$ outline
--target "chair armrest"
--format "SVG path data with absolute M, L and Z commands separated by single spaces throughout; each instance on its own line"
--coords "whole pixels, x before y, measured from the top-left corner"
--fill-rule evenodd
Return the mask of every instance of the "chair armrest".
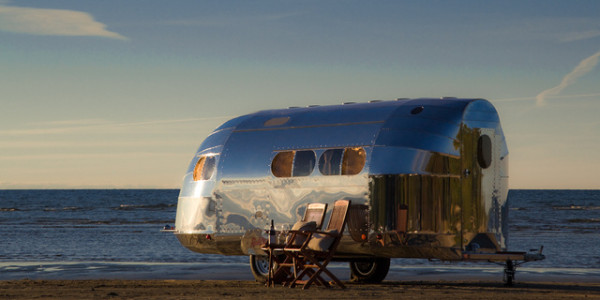
M 293 233 L 297 234 L 310 235 L 308 234 L 315 231 L 307 230 L 289 230 L 288 232 L 288 236 L 290 234 L 295 234 Z
M 309 240 L 313 232 L 312 230 L 289 230 L 287 235 L 286 238 L 286 242 L 284 248 L 289 249 L 293 249 L 298 248 L 308 240 Z M 297 238 L 300 238 L 304 240 L 301 244 L 295 244 Z

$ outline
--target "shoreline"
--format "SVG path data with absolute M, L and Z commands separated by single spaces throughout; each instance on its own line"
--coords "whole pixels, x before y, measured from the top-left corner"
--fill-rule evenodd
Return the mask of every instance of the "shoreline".
M 520 282 L 511 287 L 506 287 L 500 282 L 467 280 L 447 281 L 387 281 L 374 285 L 346 283 L 346 289 L 334 288 L 330 289 L 314 286 L 309 289 L 278 287 L 269 288 L 257 282 L 248 280 L 121 280 L 115 279 L 105 280 L 101 279 L 89 280 L 0 280 L 0 299 L 30 299 L 34 298 L 51 299 L 87 299 L 110 298 L 145 299 L 221 299 L 225 298 L 248 299 L 308 299 L 346 299 L 350 298 L 413 299 L 449 298 L 472 299 L 502 299 L 583 298 L 600 299 L 600 283 Z
M 334 264 L 331 269 L 346 285 L 346 289 L 335 288 L 331 289 L 315 286 L 308 289 L 279 287 L 269 288 L 253 280 L 248 264 L 238 263 L 227 264 L 217 263 L 157 263 L 153 264 L 137 263 L 108 263 L 75 262 L 62 265 L 65 269 L 59 270 L 60 263 L 38 266 L 34 263 L 24 263 L 25 268 L 13 274 L 13 278 L 6 279 L 7 272 L 14 272 L 10 263 L 0 264 L 0 299 L 118 299 L 122 298 L 133 299 L 301 299 L 444 299 L 450 298 L 469 299 L 528 299 L 583 298 L 600 299 L 600 277 L 597 272 L 578 273 L 578 269 L 571 269 L 571 273 L 565 273 L 564 269 L 518 268 L 514 286 L 506 287 L 502 280 L 502 267 L 488 266 L 472 267 L 448 266 L 420 267 L 398 266 L 391 268 L 387 278 L 380 284 L 359 284 L 349 282 L 349 271 L 346 264 Z M 35 268 L 42 268 L 38 273 L 43 275 L 35 279 Z
M 253 280 L 249 264 L 240 262 L 234 263 L 210 262 L 187 263 L 135 262 L 105 262 L 93 261 L 51 262 L 37 261 L 39 262 L 0 262 L 0 280 L 72 280 L 76 279 L 93 280 L 104 279 L 127 280 L 225 280 L 244 281 Z M 503 277 L 503 266 L 491 264 L 467 265 L 447 264 L 441 265 L 418 266 L 414 265 L 392 265 L 385 280 L 394 282 L 417 281 L 443 281 L 448 280 L 485 281 L 502 283 Z M 516 282 L 571 282 L 588 283 L 600 282 L 600 269 L 572 268 L 537 268 L 533 267 L 518 267 L 516 274 Z M 348 281 L 350 272 L 347 263 L 332 262 L 328 268 L 342 280 Z

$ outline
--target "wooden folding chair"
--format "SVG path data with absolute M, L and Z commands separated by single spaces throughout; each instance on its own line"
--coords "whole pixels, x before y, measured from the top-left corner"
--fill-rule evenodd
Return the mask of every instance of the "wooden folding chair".
M 321 229 L 325 216 L 328 204 L 324 203 L 308 203 L 303 217 L 301 221 L 306 222 L 315 221 L 316 223 L 316 229 Z
M 288 231 L 285 244 L 278 247 L 270 247 L 269 251 L 270 255 L 270 269 L 271 275 L 266 285 L 274 283 L 288 283 L 295 278 L 297 274 L 296 261 L 296 257 L 293 253 L 284 251 L 284 249 L 300 249 L 308 237 L 311 232 L 321 228 L 323 223 L 328 205 L 324 203 L 308 203 L 302 219 L 296 223 L 292 229 Z M 285 259 L 277 258 L 277 256 L 285 253 Z M 277 270 L 273 270 L 273 264 L 277 264 Z
M 338 200 L 334 204 L 327 228 L 323 231 L 317 231 L 310 233 L 308 239 L 299 249 L 291 248 L 285 248 L 284 252 L 295 258 L 296 262 L 296 269 L 301 270 L 290 284 L 290 288 L 300 284 L 304 285 L 302 289 L 308 289 L 312 283 L 330 288 L 331 284 L 322 277 L 322 273 L 327 274 L 330 279 L 342 288 L 345 288 L 344 284 L 332 273 L 326 268 L 333 257 L 342 237 L 350 205 L 350 200 Z M 301 279 L 306 276 L 310 278 L 306 280 Z

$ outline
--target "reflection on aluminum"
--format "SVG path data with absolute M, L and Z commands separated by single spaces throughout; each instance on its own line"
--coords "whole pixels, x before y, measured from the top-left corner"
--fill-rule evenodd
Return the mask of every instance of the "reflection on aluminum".
M 265 241 L 265 232 L 272 218 L 278 229 L 288 229 L 300 218 L 307 203 L 318 202 L 331 204 L 338 199 L 350 199 L 353 205 L 348 222 L 347 231 L 337 252 L 340 257 L 372 256 L 451 259 L 460 259 L 462 251 L 473 250 L 493 252 L 507 248 L 508 151 L 497 112 L 488 101 L 480 99 L 402 99 L 393 101 L 263 111 L 232 119 L 215 130 L 202 144 L 190 163 L 179 197 L 176 220 L 176 235 L 182 244 L 193 251 L 231 255 L 262 254 L 260 247 Z M 270 163 L 280 151 L 313 150 L 319 163 L 322 154 L 346 147 L 360 147 L 365 150 L 366 164 L 357 175 L 323 175 L 318 164 L 308 176 L 274 177 Z M 192 174 L 199 158 L 207 154 L 216 157 L 216 171 L 209 180 L 194 181 Z M 492 144 L 489 150 L 477 149 L 481 135 L 489 136 Z M 481 166 L 481 151 L 492 158 L 488 166 Z

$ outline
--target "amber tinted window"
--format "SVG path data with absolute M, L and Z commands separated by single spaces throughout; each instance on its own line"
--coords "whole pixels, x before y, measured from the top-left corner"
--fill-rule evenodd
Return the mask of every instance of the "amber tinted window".
M 201 157 L 196 164 L 194 170 L 193 175 L 193 179 L 196 181 L 201 179 L 201 174 L 204 166 L 204 162 L 206 157 Z
M 482 135 L 478 140 L 477 149 L 477 159 L 479 164 L 481 168 L 487 168 L 491 165 L 492 159 L 492 145 L 490 137 L 486 135 Z
M 359 147 L 354 148 L 346 148 L 344 152 L 342 164 L 342 175 L 355 175 L 361 172 L 365 164 L 366 160 L 366 153 L 364 149 Z
M 193 178 L 195 181 L 202 180 L 209 180 L 214 172 L 216 159 L 215 160 L 215 156 L 202 156 L 198 161 L 195 166 L 193 174 Z
M 324 151 L 319 160 L 319 168 L 320 172 L 324 175 L 337 175 L 341 174 L 341 165 L 342 155 L 344 151 L 343 149 L 331 149 Z
M 311 174 L 314 168 L 316 161 L 316 157 L 315 153 L 311 150 L 305 151 L 296 151 L 293 166 L 293 172 L 292 176 L 307 176 Z
M 274 158 L 271 165 L 271 169 L 274 176 L 279 177 L 292 177 L 292 168 L 294 160 L 294 151 L 286 151 L 284 152 L 279 152 Z

